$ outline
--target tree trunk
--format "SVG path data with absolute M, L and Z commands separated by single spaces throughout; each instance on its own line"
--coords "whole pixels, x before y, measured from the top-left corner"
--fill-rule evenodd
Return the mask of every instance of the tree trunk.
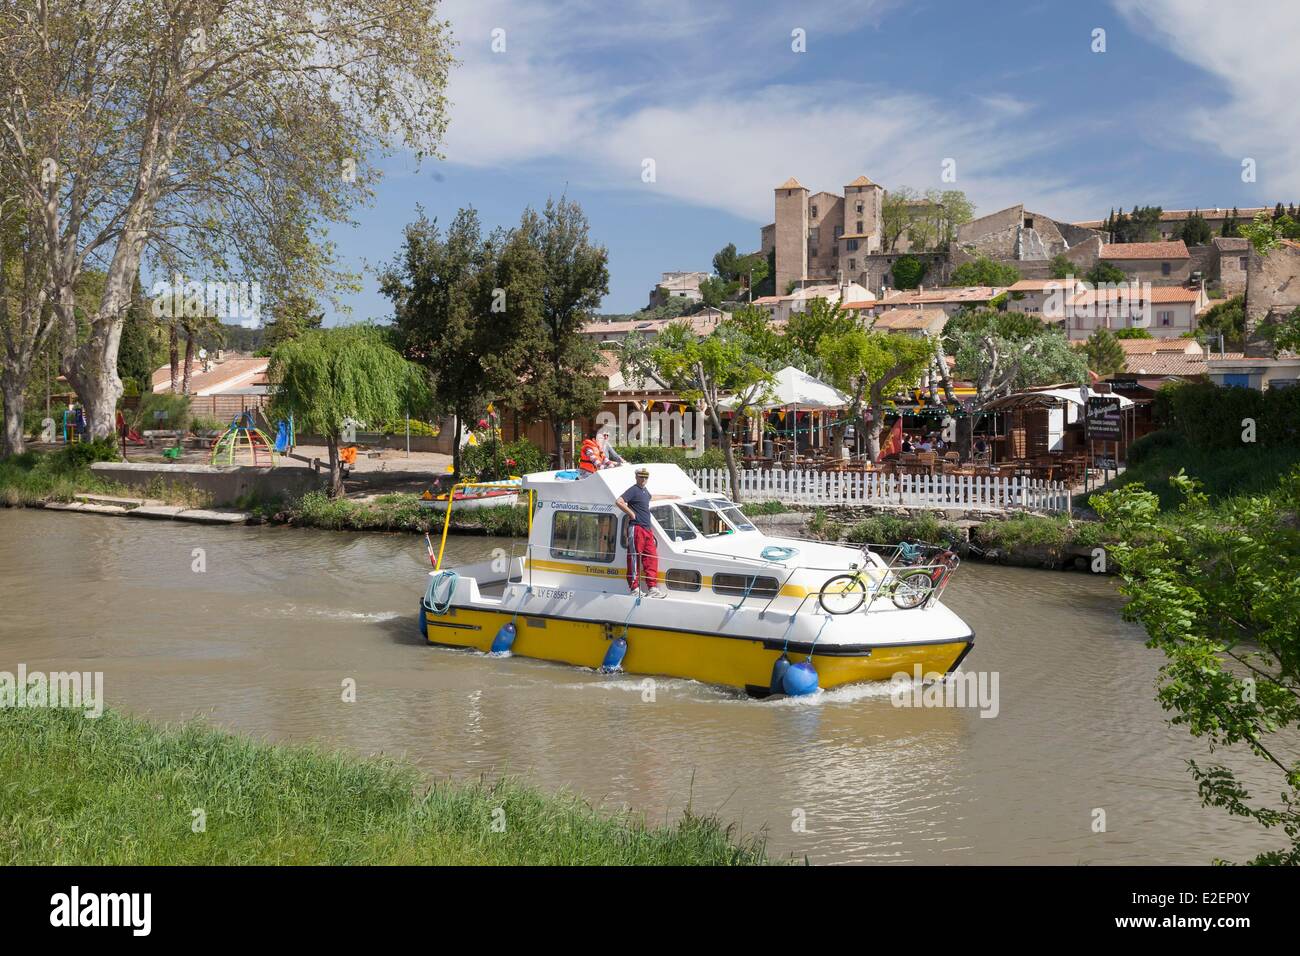
M 110 438 L 116 436 L 115 415 L 117 404 L 123 393 L 123 385 L 115 367 L 121 330 L 121 321 L 92 325 L 91 337 L 74 352 L 65 365 L 64 373 L 83 404 L 90 438 Z
M 194 345 L 194 339 L 192 330 L 186 328 L 186 340 L 184 356 L 184 365 L 182 373 L 182 382 L 181 393 L 185 395 L 189 394 Z
M 7 372 L 0 379 L 0 388 L 3 394 L 4 414 L 4 442 L 0 450 L 5 455 L 17 455 L 25 452 L 24 431 L 24 419 L 25 399 L 23 381 L 15 381 L 16 377 Z
M 560 420 L 553 420 L 552 425 L 553 433 L 556 445 L 557 467 L 562 470 L 567 467 L 566 463 L 567 459 L 562 440 L 563 428 L 563 422 Z
M 330 498 L 335 499 L 341 497 L 344 493 L 339 454 L 338 439 L 334 436 L 326 436 L 330 469 L 328 494 Z
M 734 444 L 730 429 L 724 429 L 721 434 L 721 443 L 729 475 L 729 482 L 731 490 L 731 499 L 737 504 L 741 503 L 740 491 L 739 470 L 735 458 Z
M 174 318 L 169 325 L 169 352 L 170 374 L 170 391 L 174 394 L 178 392 L 179 365 L 179 350 L 177 324 Z
M 883 420 L 883 404 L 873 402 L 870 407 L 872 414 L 872 421 L 866 430 L 867 446 L 867 451 L 870 461 L 874 462 L 878 460 L 880 452 L 880 438 Z
M 454 429 L 452 443 L 453 469 L 453 482 L 460 479 L 462 457 L 460 437 L 461 437 L 461 416 L 459 412 L 453 412 L 453 425 Z

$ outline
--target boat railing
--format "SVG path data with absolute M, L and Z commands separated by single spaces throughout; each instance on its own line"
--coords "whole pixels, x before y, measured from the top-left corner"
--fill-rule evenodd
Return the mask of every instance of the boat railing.
M 670 556 L 659 554 L 661 579 L 671 570 L 693 570 L 701 575 L 719 573 L 717 559 L 742 559 L 748 562 L 746 570 L 768 569 L 777 581 L 775 589 L 769 586 L 753 592 L 759 574 L 746 575 L 751 579 L 750 590 L 737 594 L 714 593 L 721 597 L 738 597 L 737 609 L 752 598 L 764 601 L 762 610 L 765 614 L 799 574 L 823 572 L 828 576 L 816 590 L 806 591 L 793 613 L 801 612 L 808 600 L 821 598 L 825 583 L 838 576 L 859 572 L 870 584 L 862 611 L 869 611 L 877 599 L 887 594 L 901 572 L 926 572 L 937 584 L 919 607 L 927 607 L 940 598 L 956 566 L 955 560 L 916 561 L 898 562 L 907 543 L 893 545 L 851 545 L 861 549 L 865 555 L 868 547 L 894 551 L 893 558 L 882 567 L 869 563 L 861 567 L 829 566 L 802 564 L 793 565 L 742 556 L 711 554 L 713 561 L 694 560 L 675 550 Z M 524 543 L 511 545 L 511 564 L 523 557 L 528 586 L 533 587 L 534 558 L 553 561 L 552 548 L 548 545 Z M 620 569 L 609 550 L 583 550 L 565 549 L 563 560 L 586 561 Z M 607 594 L 608 588 L 586 588 L 566 583 L 565 589 Z M 943 549 L 928 545 L 923 547 L 937 553 Z M 510 581 L 517 581 L 511 573 Z

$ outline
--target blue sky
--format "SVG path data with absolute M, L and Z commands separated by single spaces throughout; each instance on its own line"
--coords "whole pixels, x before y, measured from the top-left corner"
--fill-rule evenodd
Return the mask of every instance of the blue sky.
M 523 208 L 564 192 L 581 202 L 591 221 L 593 238 L 609 248 L 611 281 L 603 312 L 626 312 L 642 307 L 661 271 L 709 269 L 713 252 L 730 241 L 743 252 L 758 248 L 758 227 L 771 220 L 773 188 L 792 174 L 812 190 L 836 191 L 861 173 L 888 188 L 964 188 L 981 215 L 1020 201 L 1040 213 L 1071 220 L 1103 217 L 1111 207 L 1151 203 L 1167 208 L 1259 205 L 1300 200 L 1300 69 L 1289 47 L 1300 32 L 1300 2 L 1264 0 L 1240 6 L 1213 0 L 966 2 L 959 0 L 861 0 L 811 3 L 566 0 L 449 0 L 442 8 L 458 41 L 444 159 L 416 164 L 403 154 L 388 158 L 373 206 L 356 211 L 357 225 L 332 232 L 342 260 L 356 269 L 389 261 L 418 202 L 445 223 L 463 205 L 475 205 L 487 226 L 514 224 Z M 391 310 L 368 274 L 362 292 L 346 299 L 353 312 L 331 321 L 387 318 Z M 941 163 L 956 160 L 957 183 L 940 182 Z M 655 160 L 656 182 L 641 181 L 642 160 Z M 806 53 L 792 51 L 794 29 L 806 31 Z M 1241 178 L 1244 158 L 1255 160 L 1256 181 Z M 490 49 L 495 29 L 504 30 L 505 52 Z M 1095 29 L 1105 30 L 1105 52 L 1093 52 Z

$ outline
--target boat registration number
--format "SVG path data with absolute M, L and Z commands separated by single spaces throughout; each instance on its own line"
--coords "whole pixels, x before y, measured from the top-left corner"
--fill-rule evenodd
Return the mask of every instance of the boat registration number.
M 574 596 L 575 591 L 542 587 L 544 588 L 534 588 L 534 593 L 543 598 L 567 600 Z

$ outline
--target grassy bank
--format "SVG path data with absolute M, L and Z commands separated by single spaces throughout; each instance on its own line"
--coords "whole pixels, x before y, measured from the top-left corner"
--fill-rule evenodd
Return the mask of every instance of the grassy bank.
M 1195 446 L 1179 433 L 1168 429 L 1145 436 L 1131 446 L 1125 473 L 1088 497 L 1133 484 L 1140 484 L 1160 498 L 1161 508 L 1166 511 L 1174 508 L 1181 499 L 1168 481 L 1181 470 L 1202 483 L 1204 492 L 1214 500 L 1223 500 L 1233 496 L 1267 493 L 1277 487 L 1283 476 L 1300 463 L 1300 446 L 1286 445 L 1264 446 L 1248 443 L 1226 448 Z
M 89 443 L 84 445 L 73 445 L 49 454 L 32 452 L 0 458 L 0 505 L 13 507 L 38 506 L 47 500 L 70 501 L 78 493 L 103 494 L 119 494 L 122 490 L 118 484 L 100 479 L 89 467 L 93 461 L 110 460 L 116 455 L 100 443 Z
M 150 499 L 197 508 L 211 506 L 211 496 L 189 485 L 156 478 L 146 488 L 134 488 L 101 478 L 90 466 L 95 462 L 119 460 L 113 443 L 97 441 L 71 445 L 49 453 L 31 452 L 0 459 L 0 506 L 17 507 L 39 507 L 47 501 L 65 502 L 73 500 L 76 495 L 104 495 Z
M 406 493 L 386 494 L 367 501 L 331 499 L 324 493 L 312 492 L 283 508 L 270 509 L 269 517 L 298 526 L 333 530 L 441 532 L 444 517 L 442 513 L 420 507 L 418 495 Z M 503 536 L 526 537 L 528 526 L 528 511 L 525 506 L 453 509 L 452 530 Z
M 601 814 L 576 797 L 546 795 L 516 782 L 424 785 L 411 765 L 384 759 L 363 760 L 301 747 L 272 746 L 193 724 L 163 729 L 110 712 L 93 721 L 76 711 L 0 709 L 0 864 L 54 864 L 754 864 L 766 862 L 760 840 L 733 840 L 731 831 L 714 820 L 688 814 L 675 826 L 648 827 L 632 816 Z M 205 811 L 205 832 L 193 833 L 196 808 Z M 493 830 L 494 820 L 504 820 L 504 831 Z

